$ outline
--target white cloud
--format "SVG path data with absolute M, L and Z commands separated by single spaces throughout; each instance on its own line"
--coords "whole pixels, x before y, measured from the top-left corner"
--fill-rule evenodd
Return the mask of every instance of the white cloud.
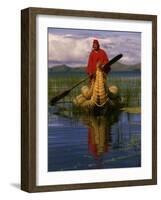
M 83 63 L 81 62 L 86 62 L 87 58 L 87 54 L 88 56 L 90 49 L 91 51 L 90 45 L 91 47 L 90 42 L 91 42 L 89 38 L 83 39 L 77 39 L 69 37 L 62 36 L 49 34 L 49 60 L 54 60 L 62 62 L 64 61 L 78 62 Z

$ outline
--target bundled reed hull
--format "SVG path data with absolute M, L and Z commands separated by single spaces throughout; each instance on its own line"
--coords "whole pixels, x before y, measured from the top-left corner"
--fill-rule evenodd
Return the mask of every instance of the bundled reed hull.
M 120 109 L 118 108 L 122 107 L 122 102 L 120 96 L 119 98 L 119 94 L 117 86 L 113 86 L 115 85 L 108 87 L 107 84 L 106 77 L 105 73 L 101 70 L 101 66 L 99 64 L 97 67 L 95 79 L 92 79 L 90 86 L 83 86 L 81 89 L 81 94 L 76 97 L 73 101 L 75 105 L 79 107 L 84 111 L 94 113 L 99 113 L 103 112 L 103 113 L 113 109 Z

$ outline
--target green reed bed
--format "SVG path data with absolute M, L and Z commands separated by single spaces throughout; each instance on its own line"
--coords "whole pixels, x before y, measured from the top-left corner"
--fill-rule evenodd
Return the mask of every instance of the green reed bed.
M 84 77 L 80 76 L 74 77 L 76 76 L 67 77 L 64 76 L 60 77 L 49 77 L 48 82 L 48 98 L 50 101 L 51 97 L 52 97 L 59 94 L 64 91 L 69 89 L 79 82 L 80 81 L 84 79 Z M 80 85 L 77 87 L 68 94 L 70 95 L 67 95 L 64 99 L 60 100 L 64 102 L 68 102 L 72 101 L 72 99 L 80 93 L 80 88 L 81 90 L 82 85 Z M 87 82 L 84 82 L 84 84 L 87 84 Z
M 140 107 L 141 105 L 141 81 L 140 77 L 109 77 L 107 81 L 107 83 L 109 86 L 112 85 L 116 85 L 119 89 L 119 93 L 120 95 L 123 99 L 124 103 L 126 107 Z

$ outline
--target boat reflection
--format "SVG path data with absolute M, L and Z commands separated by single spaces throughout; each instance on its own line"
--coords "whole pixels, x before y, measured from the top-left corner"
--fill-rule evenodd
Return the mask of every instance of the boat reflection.
M 82 115 L 80 118 L 80 121 L 85 125 L 88 127 L 88 149 L 95 159 L 99 159 L 105 152 L 107 153 L 109 149 L 111 142 L 111 133 L 110 135 L 111 129 L 111 125 L 118 121 L 119 117 L 119 112 L 115 112 L 109 115 L 111 117 L 105 116 L 86 115 Z

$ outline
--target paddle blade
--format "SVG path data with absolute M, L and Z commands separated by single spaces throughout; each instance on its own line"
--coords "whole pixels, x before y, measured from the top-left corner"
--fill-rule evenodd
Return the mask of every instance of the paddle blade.
M 118 55 L 112 59 L 110 60 L 108 64 L 111 65 L 113 64 L 123 57 L 123 54 L 120 54 Z
M 104 65 L 103 70 L 104 72 L 108 74 L 111 69 L 111 67 L 109 67 L 123 57 L 123 54 L 120 54 L 118 55 L 112 59 L 106 64 Z
M 56 104 L 57 102 L 58 101 L 63 98 L 67 95 L 69 94 L 70 90 L 67 90 L 54 97 L 50 100 L 50 105 L 52 106 Z

